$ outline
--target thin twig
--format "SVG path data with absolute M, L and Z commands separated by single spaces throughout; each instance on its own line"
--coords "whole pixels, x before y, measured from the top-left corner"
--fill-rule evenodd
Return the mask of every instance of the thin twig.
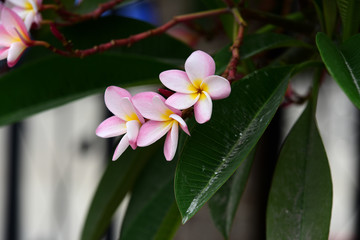
M 239 49 L 243 39 L 244 32 L 244 28 L 243 24 L 240 24 L 237 36 L 232 46 L 231 47 L 232 57 L 227 67 L 222 76 L 228 79 L 230 82 L 231 83 L 236 80 L 237 80 L 237 66 L 239 62 L 240 58 Z
M 95 46 L 92 48 L 80 50 L 78 49 L 74 51 L 66 51 L 60 50 L 49 44 L 41 41 L 34 41 L 34 45 L 42 46 L 46 47 L 50 49 L 54 52 L 61 55 L 67 56 L 80 57 L 85 57 L 97 53 L 102 52 L 114 47 L 119 46 L 130 46 L 134 43 L 142 40 L 151 36 L 162 34 L 168 30 L 172 27 L 180 23 L 191 21 L 197 19 L 208 17 L 215 16 L 222 14 L 228 13 L 231 11 L 227 8 L 218 9 L 207 11 L 177 16 L 168 22 L 159 27 L 143 32 L 134 35 L 127 38 L 110 40 L 112 41 Z

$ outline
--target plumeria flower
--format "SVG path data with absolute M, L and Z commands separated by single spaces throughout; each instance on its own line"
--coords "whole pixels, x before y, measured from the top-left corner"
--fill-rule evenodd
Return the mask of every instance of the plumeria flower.
M 30 30 L 31 27 L 33 23 L 39 26 L 42 19 L 41 15 L 39 12 L 39 10 L 42 4 L 42 0 L 6 0 L 5 5 L 11 9 L 17 14 L 20 16 L 20 17 L 24 22 L 27 29 Z
M 137 141 L 139 130 L 141 126 L 145 121 L 141 114 L 134 108 L 132 101 L 132 97 L 130 93 L 126 90 L 122 88 L 114 86 L 111 86 L 106 89 L 105 94 L 105 103 L 107 107 L 114 115 L 105 120 L 100 124 L 96 130 L 96 134 L 100 137 L 106 138 L 124 135 L 122 138 L 115 151 L 112 159 L 115 160 L 119 158 L 122 153 L 126 150 L 129 145 L 135 150 L 137 146 Z
M 7 59 L 7 63 L 9 67 L 13 67 L 17 63 L 25 49 L 31 45 L 32 41 L 26 28 L 24 23 L 18 15 L 8 8 L 0 4 L 0 60 Z
M 170 70 L 162 72 L 159 77 L 162 83 L 168 88 L 176 92 L 167 99 L 165 103 L 173 108 L 182 109 L 186 109 L 194 105 L 195 120 L 199 123 L 204 123 L 210 120 L 212 112 L 212 100 L 222 99 L 227 97 L 230 95 L 231 89 L 229 81 L 221 76 L 215 75 L 215 63 L 211 56 L 202 51 L 194 51 L 187 59 L 185 63 L 185 71 L 177 70 Z
M 132 100 L 135 106 L 139 111 L 145 118 L 150 120 L 143 124 L 140 130 L 137 141 L 138 146 L 144 147 L 150 145 L 158 140 L 162 137 L 167 133 L 164 148 L 164 154 L 167 161 L 171 161 L 173 158 L 176 152 L 178 141 L 178 133 L 179 125 L 184 132 L 190 135 L 187 126 L 185 122 L 181 117 L 181 111 L 178 110 L 166 105 L 165 100 L 162 96 L 156 93 L 152 92 L 144 92 L 135 95 Z

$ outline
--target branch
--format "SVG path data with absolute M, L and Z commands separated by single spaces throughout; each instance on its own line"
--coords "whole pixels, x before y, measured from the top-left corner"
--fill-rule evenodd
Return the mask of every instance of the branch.
M 232 46 L 231 47 L 232 57 L 227 67 L 222 76 L 228 79 L 230 83 L 231 83 L 236 80 L 237 80 L 237 66 L 239 62 L 240 58 L 239 51 L 240 46 L 242 42 L 244 33 L 244 26 L 245 25 L 241 24 L 239 26 L 238 34 Z
M 208 17 L 215 16 L 231 12 L 228 8 L 222 8 L 208 11 L 177 16 L 168 22 L 159 27 L 140 33 L 134 35 L 127 38 L 111 40 L 110 42 L 105 43 L 95 46 L 92 48 L 81 50 L 78 49 L 74 51 L 66 51 L 60 50 L 47 43 L 40 41 L 34 41 L 34 45 L 43 46 L 48 48 L 54 52 L 58 54 L 66 56 L 79 57 L 85 57 L 97 53 L 102 52 L 114 47 L 118 46 L 122 46 L 126 45 L 129 46 L 136 42 L 140 41 L 151 36 L 162 34 L 168 30 L 172 27 L 180 23 L 191 21 L 197 19 Z M 90 14 L 86 16 L 91 16 Z

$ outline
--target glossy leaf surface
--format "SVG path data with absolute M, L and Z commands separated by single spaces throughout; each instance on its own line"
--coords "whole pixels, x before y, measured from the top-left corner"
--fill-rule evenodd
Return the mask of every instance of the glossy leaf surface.
M 219 189 L 209 201 L 209 206 L 211 213 L 212 218 L 216 226 L 223 235 L 225 239 L 229 239 L 230 232 L 237 209 L 242 195 L 245 189 L 246 184 L 248 179 L 255 154 L 255 147 L 252 152 L 248 156 L 241 164 L 230 179 Z
M 316 125 L 313 107 L 310 103 L 290 132 L 282 148 L 275 171 L 269 197 L 267 212 L 267 239 L 271 240 L 284 239 L 292 239 L 297 240 L 304 239 L 328 239 L 330 221 L 332 204 L 332 183 L 328 161 L 324 147 Z
M 338 48 L 326 35 L 322 33 L 318 33 L 316 38 L 316 42 L 322 59 L 326 66 L 330 74 L 335 80 L 353 103 L 356 107 L 360 108 L 360 64 L 359 66 L 360 58 L 360 48 L 358 47 L 360 44 L 360 33 L 354 36 L 344 43 Z
M 163 148 L 150 160 L 141 173 L 135 184 L 123 223 L 120 238 L 122 240 L 133 240 L 137 239 L 141 240 L 146 239 L 156 239 L 163 240 L 167 239 L 171 240 L 181 222 L 181 218 L 175 202 L 173 184 L 176 161 L 169 162 L 165 161 L 163 154 Z
M 67 58 L 56 56 L 49 56 L 40 60 L 22 66 L 0 77 L 0 125 L 8 124 L 15 121 L 20 120 L 32 114 L 61 105 L 92 94 L 103 92 L 108 85 L 116 85 L 125 87 L 148 84 L 159 84 L 158 76 L 160 72 L 175 67 L 172 65 L 166 64 L 150 58 L 129 56 L 117 54 L 102 54 L 87 57 L 83 59 Z
M 110 162 L 101 179 L 91 203 L 83 229 L 81 239 L 84 240 L 96 240 L 100 239 L 108 227 L 111 221 L 113 215 L 128 191 L 132 189 L 133 185 L 146 163 L 156 155 L 162 144 L 155 144 L 150 147 L 144 148 L 137 148 L 136 151 L 128 148 L 122 156 L 116 161 Z
M 240 165 L 256 143 L 264 131 L 271 120 L 283 98 L 286 89 L 291 68 L 289 67 L 283 67 L 279 68 L 270 68 L 257 71 L 232 85 L 232 94 L 226 99 L 214 102 L 212 119 L 209 122 L 201 125 L 197 125 L 191 132 L 191 136 L 186 141 L 176 170 L 175 181 L 175 194 L 178 206 L 184 222 L 193 216 L 227 180 Z

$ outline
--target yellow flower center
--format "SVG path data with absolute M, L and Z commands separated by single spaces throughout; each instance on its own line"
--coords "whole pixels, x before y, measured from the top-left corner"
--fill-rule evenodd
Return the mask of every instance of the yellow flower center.
M 196 93 L 195 96 L 196 98 L 197 94 L 201 94 L 204 91 L 208 92 L 208 85 L 205 83 L 204 83 L 202 79 L 195 79 L 193 82 L 193 84 L 189 86 L 188 90 L 189 90 Z
M 127 121 L 129 121 L 136 120 L 140 122 L 137 115 L 135 114 L 137 113 L 133 113 L 130 115 L 126 115 L 124 120 Z

